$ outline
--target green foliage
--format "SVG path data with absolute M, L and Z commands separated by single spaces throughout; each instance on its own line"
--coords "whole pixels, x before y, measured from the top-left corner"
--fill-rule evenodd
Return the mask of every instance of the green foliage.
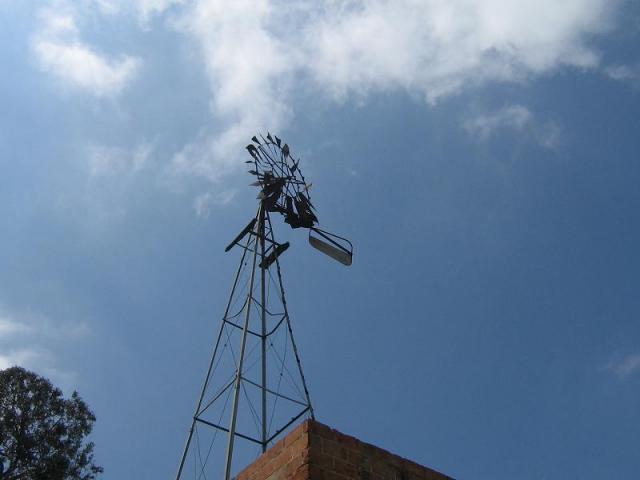
M 85 437 L 90 434 L 95 419 L 94 415 L 75 390 L 70 399 L 65 399 L 60 389 L 55 387 L 46 379 L 19 367 L 11 367 L 0 372 L 0 480 L 93 480 L 103 469 L 93 464 L 93 442 L 85 442 Z

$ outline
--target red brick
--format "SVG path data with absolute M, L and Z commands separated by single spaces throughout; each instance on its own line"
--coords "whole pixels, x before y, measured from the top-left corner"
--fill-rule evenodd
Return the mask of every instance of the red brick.
M 341 433 L 315 421 L 307 420 L 289 433 L 237 476 L 237 480 L 397 480 L 401 478 L 408 480 L 446 480 L 451 478 L 369 444 L 360 441 L 355 438 Z

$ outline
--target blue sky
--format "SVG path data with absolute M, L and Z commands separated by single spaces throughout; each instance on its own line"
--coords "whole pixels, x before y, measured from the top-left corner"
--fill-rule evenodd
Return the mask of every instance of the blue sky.
M 76 388 L 96 412 L 95 448 L 106 479 L 172 478 L 238 257 L 222 250 L 255 212 L 255 192 L 244 169 L 244 146 L 256 131 L 277 132 L 301 158 L 322 226 L 348 236 L 355 245 L 354 265 L 347 270 L 307 247 L 304 235 L 277 221 L 277 235 L 293 244 L 282 259 L 291 316 L 318 419 L 342 431 L 462 479 L 631 479 L 640 477 L 640 433 L 639 220 L 640 7 L 632 1 L 590 0 L 500 2 L 495 0 L 324 2 L 140 0 L 0 1 L 0 97 L 4 109 L 0 119 L 0 368 L 18 363 L 45 375 L 69 391 Z

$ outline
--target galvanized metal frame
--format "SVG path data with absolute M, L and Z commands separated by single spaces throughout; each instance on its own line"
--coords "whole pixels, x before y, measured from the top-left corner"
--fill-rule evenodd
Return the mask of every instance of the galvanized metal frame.
M 235 442 L 236 437 L 258 444 L 264 453 L 270 443 L 302 416 L 308 413 L 313 418 L 313 409 L 297 346 L 294 339 L 285 296 L 279 259 L 275 259 L 279 294 L 284 310 L 282 317 L 272 329 L 267 331 L 266 315 L 273 313 L 268 311 L 265 291 L 266 287 L 266 269 L 257 266 L 266 258 L 267 252 L 266 243 L 273 248 L 277 246 L 269 214 L 261 199 L 252 230 L 247 233 L 247 239 L 244 245 L 239 245 L 243 252 L 233 283 L 223 318 L 215 342 L 208 368 L 196 406 L 175 479 L 181 479 L 196 425 L 201 424 L 227 433 L 227 441 L 224 471 L 224 480 L 230 480 Z M 282 327 L 285 322 L 306 400 L 306 404 L 267 387 L 267 339 Z M 234 377 L 203 407 L 203 401 L 209 384 L 226 324 L 242 331 L 239 359 Z M 236 431 L 237 424 L 240 388 L 243 381 L 261 389 L 261 434 L 259 439 Z M 286 400 L 303 408 L 270 436 L 267 426 L 267 394 Z M 247 254 L 252 254 L 250 276 L 244 308 L 244 324 L 240 325 L 227 319 Z M 248 335 L 260 337 L 261 347 L 261 385 L 243 376 L 246 341 Z M 230 419 L 226 426 L 200 418 L 202 414 L 231 387 L 234 388 Z M 250 314 L 253 302 L 260 309 L 261 325 L 260 333 L 249 329 Z M 256 268 L 260 268 L 260 302 L 254 298 Z
M 199 440 L 197 425 L 202 424 L 227 434 L 224 474 L 224 480 L 230 480 L 236 437 L 258 444 L 264 453 L 270 443 L 301 417 L 308 413 L 313 419 L 314 413 L 292 328 L 285 296 L 279 257 L 289 246 L 288 241 L 280 245 L 275 239 L 269 212 L 279 212 L 291 228 L 309 228 L 309 241 L 312 246 L 345 265 L 352 265 L 353 245 L 347 239 L 320 229 L 309 192 L 310 187 L 299 168 L 300 160 L 293 157 L 287 144 L 267 133 L 266 138 L 254 136 L 246 149 L 253 159 L 247 161 L 253 168 L 248 172 L 258 180 L 251 185 L 260 187 L 258 211 L 255 216 L 224 250 L 228 251 L 237 245 L 243 252 L 215 343 L 200 395 L 198 399 L 176 477 L 180 480 L 195 431 L 198 448 Z M 286 369 L 290 377 L 299 375 L 299 382 L 293 381 L 300 401 L 280 392 L 280 383 L 275 390 L 268 386 L 267 342 L 270 336 L 286 327 L 286 352 L 290 344 L 295 357 L 297 375 Z M 203 406 L 224 332 L 230 342 L 228 326 L 241 332 L 239 356 L 236 362 L 234 350 L 230 348 L 234 360 L 235 372 Z M 289 420 L 279 419 L 284 425 L 276 425 L 274 434 L 269 433 L 267 409 L 268 395 L 275 396 L 272 412 L 272 422 L 278 398 L 282 398 L 293 404 L 287 412 L 292 414 Z M 246 398 L 259 434 L 258 438 L 237 431 L 241 387 Z M 248 254 L 251 261 L 246 299 L 240 310 L 230 318 L 229 313 Z M 274 263 L 277 276 L 277 289 L 283 309 L 282 314 L 269 312 L 266 273 Z M 201 417 L 226 393 L 226 398 L 220 417 L 225 413 L 231 387 L 233 396 L 229 421 L 225 426 Z M 260 346 L 260 380 L 246 378 L 257 360 L 244 370 L 247 340 L 249 336 L 258 338 L 259 343 L 254 342 L 248 357 Z M 243 382 L 260 389 L 260 414 L 257 413 L 248 395 Z M 250 318 L 254 304 L 260 315 L 258 328 Z M 267 316 L 277 324 L 267 330 Z M 244 322 L 235 319 L 244 312 Z M 318 234 L 323 239 L 312 237 L 311 232 Z M 256 275 L 256 268 L 260 269 L 258 281 Z M 282 359 L 282 370 L 287 367 Z M 270 281 L 275 282 L 269 272 Z M 244 245 L 239 244 L 246 237 Z M 279 357 L 277 350 L 271 349 Z

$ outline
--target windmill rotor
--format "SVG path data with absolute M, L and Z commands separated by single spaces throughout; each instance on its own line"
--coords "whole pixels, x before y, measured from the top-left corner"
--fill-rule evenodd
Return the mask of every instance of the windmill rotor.
M 291 155 L 290 147 L 278 137 L 267 134 L 266 138 L 261 135 L 252 137 L 252 142 L 246 148 L 253 159 L 245 162 L 254 166 L 249 172 L 258 179 L 250 185 L 262 187 L 257 197 L 262 201 L 266 211 L 281 213 L 284 217 L 284 222 L 294 229 L 301 228 L 309 228 L 309 243 L 316 249 L 347 266 L 352 264 L 353 244 L 345 238 L 321 229 L 317 226 L 319 222 L 309 192 L 312 183 L 307 183 L 299 166 L 300 160 L 295 158 Z

